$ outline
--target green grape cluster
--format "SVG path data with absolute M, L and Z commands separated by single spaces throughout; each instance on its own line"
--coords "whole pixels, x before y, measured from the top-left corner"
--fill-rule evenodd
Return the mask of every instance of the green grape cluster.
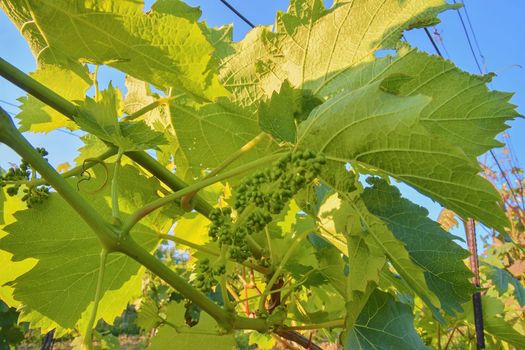
M 224 245 L 229 246 L 229 254 L 232 259 L 240 262 L 244 261 L 250 257 L 251 253 L 246 240 L 246 236 L 248 232 L 245 226 L 237 226 L 233 224 L 231 217 L 232 212 L 231 208 L 227 207 L 222 209 L 216 208 L 211 211 L 210 216 L 212 223 L 208 232 L 209 235 L 213 241 L 218 241 L 220 248 Z
M 234 223 L 232 219 L 232 208 L 216 208 L 212 210 L 209 216 L 212 223 L 209 229 L 209 235 L 212 240 L 218 242 L 220 247 L 227 245 L 230 258 L 242 262 L 252 256 L 246 237 L 254 233 L 262 231 L 272 220 L 272 215 L 279 214 L 295 194 L 318 176 L 325 162 L 323 157 L 310 151 L 300 151 L 286 156 L 281 159 L 271 168 L 256 173 L 243 181 L 240 186 L 235 201 L 234 206 L 239 214 L 238 221 Z M 249 205 L 251 210 L 244 212 Z M 203 282 L 207 277 L 200 277 Z
M 236 210 L 242 213 L 250 204 L 252 204 L 270 214 L 279 214 L 284 208 L 291 198 L 295 195 L 303 188 L 317 177 L 326 161 L 322 155 L 307 150 L 288 154 L 277 162 L 274 167 L 256 173 L 251 176 L 242 183 L 239 188 L 234 206 Z
M 30 165 L 26 160 L 23 159 L 18 167 L 15 166 L 10 168 L 4 175 L 0 177 L 0 187 L 7 187 L 6 191 L 9 196 L 16 196 L 19 192 L 22 184 L 30 180 L 32 172 Z M 49 193 L 49 186 L 30 186 L 23 189 L 24 194 L 22 200 L 27 203 L 27 208 L 32 208 L 34 205 L 42 203 L 44 199 L 48 197 Z M 49 153 L 43 148 L 38 148 L 36 149 L 42 157 L 46 157 Z
M 222 263 L 214 267 L 212 267 L 208 258 L 204 258 L 197 263 L 194 271 L 196 275 L 194 282 L 195 287 L 201 291 L 206 293 L 211 291 L 213 287 L 218 284 L 217 276 L 220 276 L 226 273 L 226 266 Z
M 49 186 L 39 186 L 35 187 L 30 187 L 23 190 L 24 194 L 21 201 L 25 201 L 28 208 L 34 207 L 34 205 L 41 204 L 49 195 Z

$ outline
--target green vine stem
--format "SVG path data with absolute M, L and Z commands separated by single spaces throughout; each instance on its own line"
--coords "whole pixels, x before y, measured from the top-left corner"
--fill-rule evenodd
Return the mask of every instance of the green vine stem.
M 271 240 L 270 232 L 268 227 L 265 227 L 265 235 L 267 242 L 267 248 L 269 252 L 270 257 L 270 261 L 272 265 L 274 264 L 275 260 L 274 261 L 275 257 L 273 251 Z
M 264 254 L 264 250 L 251 235 L 246 235 L 246 239 L 248 246 L 250 250 L 253 254 L 256 259 L 260 259 Z
M 121 218 L 119 206 L 118 193 L 118 189 L 119 171 L 120 173 L 122 155 L 123 155 L 122 149 L 119 148 L 117 155 L 117 157 L 114 168 L 113 176 L 111 184 L 112 209 L 113 224 L 120 227 L 121 222 Z
M 100 66 L 98 63 L 95 67 L 94 71 L 92 75 L 92 78 L 95 90 L 95 100 L 98 101 L 100 93 L 99 86 L 98 78 L 98 74 Z
M 214 256 L 219 257 L 221 253 L 218 251 L 208 247 L 191 242 L 173 235 L 163 234 L 159 234 L 156 236 L 162 239 L 169 240 L 178 244 L 180 244 L 204 253 Z
M 31 77 L 18 69 L 0 57 L 0 75 L 14 84 L 64 115 L 71 119 L 78 114 L 78 107 Z
M 126 156 L 141 166 L 174 191 L 177 191 L 188 186 L 188 184 L 172 173 L 147 153 L 135 151 L 126 153 Z M 213 207 L 205 200 L 197 194 L 193 201 L 196 210 L 204 216 L 208 217 Z
M 83 345 L 85 349 L 90 350 L 93 348 L 93 338 L 92 340 L 93 329 L 95 325 L 98 308 L 101 297 L 102 288 L 104 277 L 106 265 L 107 256 L 108 254 L 107 250 L 103 248 L 101 251 L 100 256 L 99 274 L 98 275 L 96 288 L 93 307 L 86 329 L 83 341 Z
M 137 223 L 143 218 L 152 212 L 160 208 L 177 200 L 186 194 L 194 192 L 218 182 L 228 179 L 273 162 L 281 157 L 283 153 L 277 153 L 259 159 L 211 178 L 205 179 L 164 197 L 158 199 L 146 205 L 132 214 L 128 220 L 124 224 L 122 230 L 125 233 L 129 232 L 134 226 Z

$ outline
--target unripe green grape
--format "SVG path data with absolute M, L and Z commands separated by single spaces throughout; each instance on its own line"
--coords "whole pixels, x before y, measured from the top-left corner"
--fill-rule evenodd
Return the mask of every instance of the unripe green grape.
M 8 195 L 12 197 L 17 195 L 20 186 L 16 185 L 15 186 L 9 187 L 8 187 L 6 191 Z

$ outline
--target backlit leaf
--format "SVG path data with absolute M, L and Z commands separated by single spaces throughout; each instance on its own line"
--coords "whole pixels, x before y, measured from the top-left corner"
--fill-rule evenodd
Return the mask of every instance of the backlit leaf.
M 30 258 L 39 260 L 36 266 L 30 271 L 16 278 L 11 285 L 14 289 L 14 298 L 23 303 L 27 309 L 35 311 L 56 323 L 60 328 L 73 328 L 79 323 L 84 324 L 90 316 L 89 311 L 92 306 L 99 267 L 99 256 L 101 245 L 93 232 L 65 201 L 56 194 L 51 194 L 49 198 L 36 208 L 17 212 L 14 216 L 16 220 L 3 229 L 9 234 L 0 240 L 0 248 L 12 254 L 14 262 Z M 110 322 L 121 313 L 130 299 L 141 292 L 141 276 L 145 270 L 137 263 L 124 255 L 115 253 L 108 256 L 102 299 L 99 306 L 99 316 Z M 154 180 L 146 181 L 132 166 L 125 166 L 120 173 L 120 207 L 124 218 L 137 208 L 157 197 L 158 183 Z M 82 195 L 108 220 L 111 216 L 111 211 L 107 205 L 111 202 L 108 185 L 102 192 L 91 194 L 87 192 L 99 188 L 104 182 L 104 169 L 99 165 L 94 168 L 96 172 L 88 184 L 80 185 Z M 160 212 L 140 224 L 132 231 L 135 238 L 148 250 L 154 249 L 158 241 L 156 234 L 168 229 L 171 223 Z M 71 181 L 73 187 L 78 179 L 73 177 Z
M 38 58 L 48 50 L 52 51 L 53 55 L 76 62 L 87 62 L 95 64 L 106 64 L 133 76 L 162 88 L 173 87 L 180 91 L 211 99 L 227 93 L 219 83 L 211 59 L 215 50 L 197 21 L 196 14 L 197 10 L 192 9 L 178 0 L 174 0 L 177 4 L 160 4 L 157 10 L 153 9 L 146 14 L 143 10 L 143 2 L 136 0 L 107 0 L 100 2 L 94 2 L 79 0 L 48 0 L 40 1 L 31 0 L 23 2 L 6 1 L 2 9 L 16 18 L 20 13 L 27 15 L 20 24 L 22 28 L 26 26 L 31 28 L 23 33 L 29 41 L 44 40 L 44 44 L 40 51 L 34 53 Z M 178 9 L 177 14 L 172 13 L 175 5 Z

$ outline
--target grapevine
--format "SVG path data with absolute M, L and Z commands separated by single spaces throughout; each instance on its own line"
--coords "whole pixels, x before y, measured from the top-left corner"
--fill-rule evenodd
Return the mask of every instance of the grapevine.
M 442 338 L 452 340 L 454 332 L 473 327 L 471 297 L 476 292 L 490 307 L 484 335 L 499 348 L 525 348 L 522 332 L 503 311 L 513 303 L 523 308 L 525 291 L 522 281 L 499 269 L 494 259 L 480 264 L 483 291 L 472 285 L 465 260 L 469 253 L 418 205 L 405 198 L 396 185 L 399 180 L 447 208 L 454 217 L 469 218 L 501 234 L 512 232 L 511 252 L 519 257 L 522 224 L 510 226 L 500 196 L 482 176 L 476 160 L 495 145 L 495 138 L 517 114 L 508 94 L 488 90 L 489 75 L 478 77 L 462 71 L 451 62 L 419 51 L 401 39 L 406 31 L 435 24 L 441 12 L 458 7 L 443 1 L 387 0 L 378 5 L 373 0 L 337 1 L 328 9 L 321 0 L 291 0 L 288 10 L 277 14 L 275 25 L 255 29 L 239 42 L 232 42 L 230 27 L 212 28 L 199 18 L 200 11 L 177 0 L 156 2 L 145 14 L 142 2 L 107 0 L 104 6 L 93 2 L 57 0 L 5 0 L 0 6 L 31 45 L 38 69 L 29 75 L 0 58 L 0 75 L 29 94 L 21 100 L 17 123 L 0 108 L 0 142 L 20 156 L 21 161 L 0 174 L 0 263 L 0 304 L 21 312 L 21 318 L 37 332 L 71 338 L 83 350 L 119 341 L 97 331 L 100 319 L 112 324 L 124 309 L 134 308 L 141 340 L 152 349 L 183 348 L 224 349 L 284 346 L 320 349 L 328 342 L 347 349 L 443 349 Z M 33 147 L 25 133 L 49 132 L 62 128 L 81 131 L 81 146 L 73 168 L 63 173 L 48 161 L 46 149 Z M 103 84 L 104 65 L 126 74 L 125 84 Z M 90 192 L 91 184 L 105 184 Z M 384 49 L 390 56 L 375 55 Z

